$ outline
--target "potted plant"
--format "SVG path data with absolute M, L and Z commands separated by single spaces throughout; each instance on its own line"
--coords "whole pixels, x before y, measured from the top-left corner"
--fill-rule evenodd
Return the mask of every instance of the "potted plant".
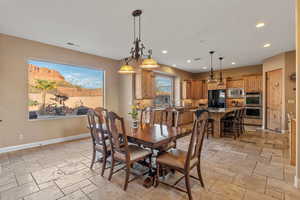
M 127 113 L 130 115 L 132 119 L 132 128 L 138 128 L 138 107 L 136 105 L 132 105 L 131 108 L 131 112 Z

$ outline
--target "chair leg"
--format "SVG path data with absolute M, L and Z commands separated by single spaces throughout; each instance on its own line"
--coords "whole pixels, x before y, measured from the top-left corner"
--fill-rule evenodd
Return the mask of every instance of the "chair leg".
M 93 152 L 92 159 L 90 167 L 90 169 L 92 169 L 95 162 L 96 152 L 95 148 L 93 148 Z
M 185 176 L 185 180 L 187 192 L 189 199 L 190 200 L 192 200 L 192 196 L 190 182 L 190 178 L 189 173 L 186 173 Z
M 113 154 L 112 153 L 112 157 L 111 160 L 112 158 L 111 165 L 110 172 L 108 180 L 110 181 L 112 177 L 114 168 L 115 162 Z
M 157 169 L 156 174 L 155 180 L 156 178 L 155 182 L 155 186 L 156 188 L 159 184 L 159 180 L 160 170 L 160 164 L 159 163 L 155 164 L 158 165 L 155 167 L 157 168 L 156 171 Z
M 103 158 L 102 167 L 101 177 L 102 176 L 103 176 L 105 171 L 107 159 L 107 154 L 106 152 Z
M 123 188 L 125 192 L 127 190 L 128 184 L 130 173 L 130 164 L 126 164 L 126 174 L 125 179 L 124 188 Z
M 203 178 L 202 177 L 200 164 L 198 164 L 197 167 L 198 178 L 199 178 L 201 185 L 204 189 L 204 186 L 205 188 Z

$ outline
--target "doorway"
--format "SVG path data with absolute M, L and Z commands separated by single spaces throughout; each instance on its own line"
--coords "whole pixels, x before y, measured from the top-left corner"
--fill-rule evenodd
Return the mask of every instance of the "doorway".
M 283 88 L 282 82 L 283 84 L 282 77 L 282 69 L 280 69 L 276 70 L 270 71 L 266 73 L 266 121 L 266 125 L 267 129 L 268 129 L 279 132 L 282 130 L 282 86 Z

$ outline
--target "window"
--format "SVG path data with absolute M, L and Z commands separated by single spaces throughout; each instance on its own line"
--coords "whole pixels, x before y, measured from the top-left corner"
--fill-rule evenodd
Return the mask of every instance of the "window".
M 174 78 L 169 76 L 159 75 L 155 75 L 155 97 L 156 95 L 154 102 L 155 105 L 164 105 L 168 104 L 168 105 L 172 104 L 173 100 L 174 88 Z
M 92 69 L 85 67 L 81 67 L 34 60 L 28 60 L 28 103 L 29 119 L 39 119 L 58 118 L 60 117 L 86 115 L 89 108 L 96 108 L 104 105 L 104 97 L 103 93 L 104 89 L 104 71 Z

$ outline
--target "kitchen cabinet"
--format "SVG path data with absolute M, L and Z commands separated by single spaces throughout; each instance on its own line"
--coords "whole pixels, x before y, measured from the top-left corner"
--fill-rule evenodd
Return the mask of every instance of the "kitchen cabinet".
M 136 73 L 135 78 L 135 93 L 136 99 L 154 99 L 155 97 L 154 72 L 146 70 L 140 70 Z
M 219 85 L 218 82 L 216 82 L 208 83 L 208 90 L 215 90 L 226 89 L 227 87 L 227 82 L 225 78 L 223 81 L 224 84 L 223 85 Z
M 182 84 L 182 98 L 185 99 L 202 99 L 206 97 L 207 99 L 207 88 L 205 82 L 206 81 L 200 80 L 184 80 Z
M 203 80 L 202 83 L 202 99 L 208 99 L 208 86 L 207 81 Z
M 242 79 L 238 80 L 227 80 L 227 88 L 244 88 L 244 80 Z
M 191 95 L 192 99 L 201 99 L 202 97 L 202 81 L 200 80 L 193 80 L 192 83 L 192 93 Z
M 248 76 L 244 77 L 244 84 L 245 92 L 261 92 L 262 90 L 262 76 L 260 75 L 251 75 L 253 76 Z
M 184 80 L 182 83 L 182 99 L 192 99 L 192 95 L 191 97 L 192 91 L 191 91 L 192 89 L 192 81 L 190 80 Z

